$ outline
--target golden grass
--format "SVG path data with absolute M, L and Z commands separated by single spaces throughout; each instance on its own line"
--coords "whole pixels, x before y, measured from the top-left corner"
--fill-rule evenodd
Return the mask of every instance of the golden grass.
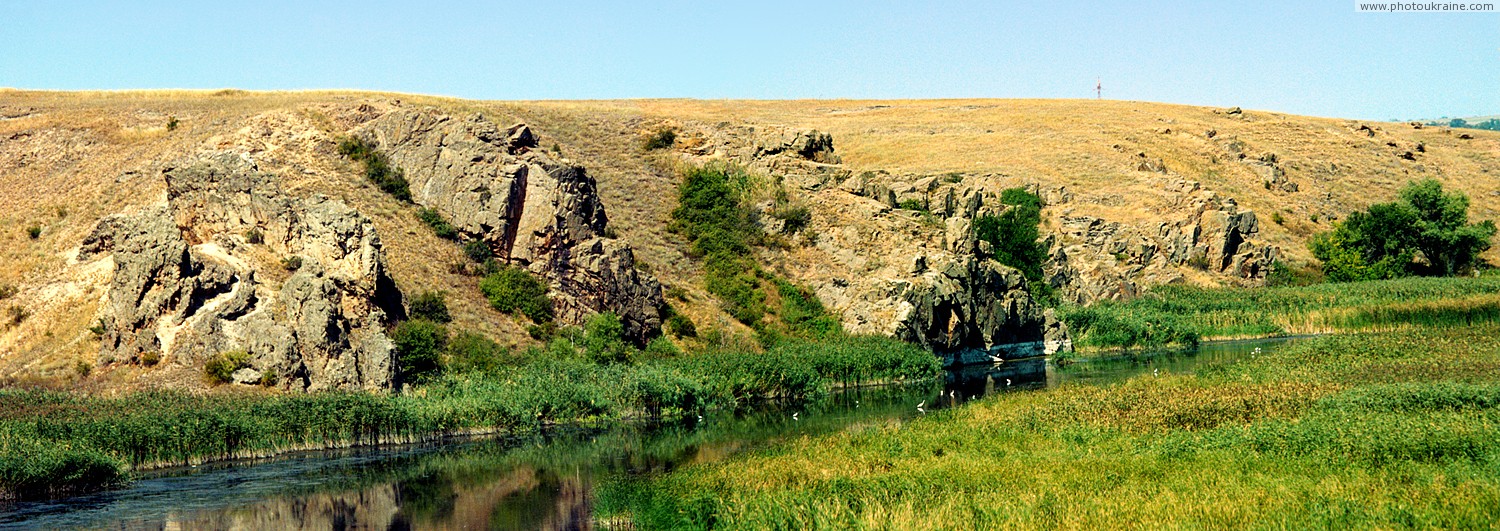
M 476 101 L 407 94 L 339 91 L 287 91 L 189 90 L 59 92 L 2 90 L 0 122 L 0 283 L 24 287 L 20 303 L 46 308 L 38 294 L 41 287 L 68 281 L 67 256 L 100 217 L 160 201 L 164 190 L 155 165 L 197 150 L 248 137 L 240 131 L 273 115 L 329 136 L 343 128 L 323 111 L 368 102 L 434 106 L 453 114 L 480 112 L 497 122 L 526 121 L 540 134 L 543 149 L 555 146 L 597 178 L 613 227 L 666 285 L 685 288 L 691 301 L 673 303 L 701 324 L 719 322 L 734 327 L 700 286 L 701 267 L 684 253 L 684 242 L 663 230 L 675 204 L 675 181 L 670 162 L 640 150 L 638 134 L 660 122 L 707 128 L 721 122 L 820 129 L 834 134 L 837 151 L 852 171 L 883 170 L 911 177 L 960 171 L 976 176 L 965 181 L 996 189 L 1024 183 L 1069 187 L 1076 201 L 1047 210 L 1050 216 L 1092 215 L 1126 223 L 1177 219 L 1174 195 L 1161 192 L 1162 184 L 1179 177 L 1199 181 L 1261 214 L 1264 238 L 1296 260 L 1309 259 L 1303 244 L 1309 234 L 1329 227 L 1328 213 L 1342 214 L 1392 197 L 1406 180 L 1430 176 L 1470 195 L 1477 220 L 1500 216 L 1500 133 L 1464 130 L 1475 138 L 1464 141 L 1436 126 L 1415 130 L 1404 124 L 1374 123 L 1381 132 L 1369 139 L 1344 120 L 1293 116 L 1253 110 L 1238 119 L 1209 108 L 1141 102 L 1072 100 L 750 100 Z M 289 189 L 326 193 L 343 198 L 376 220 L 402 288 L 448 290 L 461 326 L 478 328 L 505 342 L 528 342 L 515 323 L 490 313 L 472 289 L 473 280 L 447 274 L 444 262 L 458 259 L 408 214 L 362 183 L 352 171 L 328 155 L 291 150 L 275 153 Z M 1250 157 L 1275 152 L 1299 193 L 1267 192 L 1253 168 L 1232 160 L 1218 146 L 1232 137 L 1242 141 Z M 45 325 L 24 339 L 0 330 L 0 373 L 15 374 L 17 357 L 30 358 L 39 337 L 75 337 L 77 318 Z M 1136 152 L 1163 158 L 1172 176 L 1135 171 Z M 1396 157 L 1419 141 L 1427 148 L 1413 163 Z M 25 232 L 33 224 L 44 229 L 34 242 Z M 1285 226 L 1269 222 L 1272 211 L 1283 213 Z M 179 119 L 177 130 L 164 131 L 167 118 Z M 819 274 L 803 264 L 796 273 Z

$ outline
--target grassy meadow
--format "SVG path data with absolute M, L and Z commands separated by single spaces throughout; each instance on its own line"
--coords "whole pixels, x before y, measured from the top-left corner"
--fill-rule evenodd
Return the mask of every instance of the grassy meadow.
M 1075 344 L 1083 350 L 1193 344 L 1201 340 L 1368 331 L 1397 330 L 1417 326 L 1466 326 L 1500 321 L 1500 276 L 1489 275 L 1478 278 L 1448 278 L 1414 277 L 1391 280 L 1245 289 L 1163 286 L 1126 302 L 1106 301 L 1090 306 L 1064 309 L 1063 316 L 1070 326 Z
M 1196 374 L 1138 378 L 1113 387 L 1067 386 L 1043 393 L 1008 393 L 914 420 L 869 424 L 834 434 L 801 438 L 717 462 L 680 468 L 657 478 L 612 484 L 613 498 L 636 501 L 616 510 L 645 528 L 808 529 L 877 529 L 1114 528 L 1126 523 L 1143 528 L 1380 528 L 1403 527 L 1491 528 L 1500 514 L 1500 325 L 1483 325 L 1327 336 L 1289 345 L 1280 350 L 1209 367 Z

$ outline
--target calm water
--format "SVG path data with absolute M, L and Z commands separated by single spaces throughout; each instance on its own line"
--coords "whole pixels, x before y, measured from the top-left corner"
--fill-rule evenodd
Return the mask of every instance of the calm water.
M 125 489 L 49 502 L 28 502 L 0 507 L 0 528 L 217 529 L 476 529 L 493 528 L 548 529 L 629 528 L 609 516 L 627 493 L 620 480 L 663 472 L 689 464 L 716 461 L 749 448 L 783 439 L 902 420 L 999 392 L 1034 392 L 1061 385 L 1108 385 L 1135 377 L 1192 372 L 1195 367 L 1237 359 L 1293 340 L 1281 339 L 1206 344 L 1195 351 L 1146 353 L 1056 368 L 1040 359 L 1014 361 L 994 366 L 973 366 L 949 373 L 946 383 L 917 386 L 858 389 L 834 394 L 821 402 L 794 407 L 769 402 L 753 412 L 734 415 L 723 413 L 677 423 L 624 426 L 606 430 L 560 429 L 534 436 L 465 441 L 419 446 L 305 453 L 259 462 L 222 464 L 166 471 L 142 477 Z

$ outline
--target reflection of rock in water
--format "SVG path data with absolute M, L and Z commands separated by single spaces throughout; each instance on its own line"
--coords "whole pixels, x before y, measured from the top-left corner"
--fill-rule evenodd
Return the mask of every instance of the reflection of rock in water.
M 167 515 L 161 522 L 136 521 L 142 528 L 223 529 L 366 529 L 391 530 L 420 529 L 526 529 L 559 530 L 592 529 L 592 482 L 580 472 L 562 475 L 550 470 L 521 467 L 502 476 L 478 484 L 451 471 L 443 471 L 352 492 L 306 494 L 257 502 L 226 511 Z
M 360 491 L 277 499 L 251 504 L 234 511 L 199 513 L 189 515 L 169 514 L 160 525 L 151 525 L 147 522 L 136 522 L 141 528 L 220 529 L 399 529 L 397 486 L 382 485 Z
M 1024 387 L 1045 386 L 1047 381 L 1047 363 L 1045 358 L 1038 357 L 1009 361 L 995 365 L 971 365 L 955 369 L 948 373 L 944 393 L 951 391 L 956 395 L 962 395 L 965 399 L 980 397 L 1007 387 L 1007 380 L 1011 381 L 1009 387 Z

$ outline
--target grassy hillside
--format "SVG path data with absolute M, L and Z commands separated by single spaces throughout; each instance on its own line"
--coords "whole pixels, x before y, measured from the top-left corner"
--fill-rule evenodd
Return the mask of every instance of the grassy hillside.
M 1089 215 L 1127 223 L 1173 218 L 1174 201 L 1159 186 L 1163 177 L 1194 180 L 1262 214 L 1263 240 L 1282 247 L 1293 260 L 1307 260 L 1304 239 L 1350 211 L 1391 199 L 1406 180 L 1431 176 L 1473 198 L 1473 219 L 1500 218 L 1500 132 L 1466 131 L 1474 137 L 1465 141 L 1443 128 L 1372 122 L 1368 133 L 1346 120 L 1139 102 L 1072 100 L 724 101 L 676 100 L 485 102 L 406 95 L 341 92 L 152 91 L 97 93 L 36 92 L 0 90 L 0 286 L 18 286 L 20 294 L 0 302 L 0 313 L 15 305 L 26 314 L 19 324 L 0 326 L 0 376 L 69 375 L 77 359 L 90 359 L 97 348 L 88 327 L 102 293 L 97 279 L 108 271 L 69 265 L 71 252 L 100 217 L 163 200 L 159 165 L 196 149 L 233 147 L 253 153 L 263 168 L 281 175 L 290 191 L 323 193 L 342 198 L 376 221 L 397 282 L 407 291 L 446 290 L 458 326 L 480 331 L 506 344 L 528 344 L 523 324 L 489 310 L 476 288 L 477 279 L 449 272 L 448 264 L 463 261 L 460 249 L 437 238 L 408 210 L 363 181 L 355 168 L 324 148 L 326 140 L 346 130 L 360 105 L 432 105 L 454 114 L 481 112 L 498 123 L 526 121 L 541 135 L 540 143 L 585 166 L 597 178 L 614 230 L 635 247 L 638 258 L 668 286 L 682 288 L 685 297 L 672 303 L 702 326 L 736 326 L 702 287 L 700 263 L 688 257 L 686 241 L 665 231 L 677 194 L 669 156 L 641 148 L 642 133 L 664 126 L 711 128 L 721 123 L 819 129 L 833 134 L 837 152 L 851 171 L 884 170 L 903 178 L 959 172 L 994 190 L 1029 183 L 1068 187 L 1076 200 L 1044 212 L 1053 228 L 1062 215 Z M 1235 149 L 1252 161 L 1273 154 L 1299 192 L 1267 191 L 1256 168 L 1238 161 Z M 1164 160 L 1168 175 L 1138 171 L 1138 153 Z M 800 264 L 786 276 L 805 283 L 818 273 L 814 264 Z M 108 377 L 122 381 L 134 376 L 127 371 Z

